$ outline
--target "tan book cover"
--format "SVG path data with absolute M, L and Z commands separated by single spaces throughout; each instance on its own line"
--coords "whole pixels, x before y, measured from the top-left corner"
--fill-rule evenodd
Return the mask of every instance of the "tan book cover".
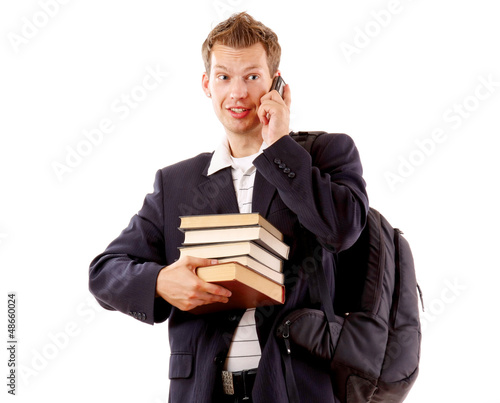
M 282 271 L 283 264 L 283 260 L 251 241 L 246 241 L 244 242 L 218 243 L 205 245 L 183 246 L 179 248 L 180 253 L 180 257 L 188 256 L 217 259 L 243 255 L 248 255 L 263 264 L 276 271 Z
M 280 240 L 283 241 L 283 234 L 275 227 L 258 213 L 234 213 L 232 214 L 221 214 L 203 215 L 181 216 L 181 223 L 179 228 L 182 230 L 215 228 L 234 227 L 253 226 L 258 225 L 264 228 Z
M 235 262 L 230 262 L 217 265 L 202 267 L 198 267 L 197 272 L 198 276 L 205 281 L 218 284 L 230 290 L 232 294 L 227 303 L 216 303 L 200 306 L 190 311 L 191 313 L 200 314 L 232 309 L 244 309 L 270 305 L 283 304 L 285 296 L 285 287 L 263 276 L 249 268 Z
M 248 267 L 261 274 L 280 284 L 284 284 L 284 274 L 278 271 L 273 270 L 247 255 L 243 255 L 241 256 L 235 256 L 227 258 L 218 259 L 219 263 L 223 263 L 236 262 Z
M 281 241 L 261 226 L 250 226 L 248 227 L 220 228 L 205 229 L 189 230 L 185 231 L 185 236 L 184 245 L 206 244 L 230 242 L 253 241 L 268 250 L 278 255 L 282 258 L 287 259 L 289 254 L 290 247 Z

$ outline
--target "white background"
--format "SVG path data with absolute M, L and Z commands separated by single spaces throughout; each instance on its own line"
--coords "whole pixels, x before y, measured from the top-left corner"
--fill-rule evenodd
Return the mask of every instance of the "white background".
M 201 45 L 212 26 L 236 11 L 245 10 L 277 32 L 283 49 L 281 70 L 292 91 L 292 130 L 324 130 L 351 134 L 361 153 L 371 204 L 404 231 L 413 249 L 419 282 L 423 290 L 427 309 L 422 315 L 424 331 L 420 376 L 406 402 L 498 402 L 499 331 L 497 321 L 499 275 L 497 258 L 499 217 L 498 165 L 500 86 L 499 23 L 495 1 L 408 0 L 392 1 L 247 1 L 243 0 L 167 1 L 96 0 L 59 2 L 21 0 L 0 5 L 0 117 L 0 212 L 1 300 L 0 343 L 7 344 L 7 292 L 18 293 L 18 381 L 16 398 L 6 395 L 7 353 L 1 347 L 2 401 L 35 402 L 165 402 L 168 394 L 168 325 L 148 326 L 120 313 L 106 311 L 96 305 L 87 288 L 89 262 L 125 227 L 151 189 L 156 169 L 215 147 L 223 133 L 201 88 Z M 97 145 L 85 148 L 84 131 L 96 130 L 103 120 L 113 125 Z M 53 164 L 65 164 L 70 148 L 87 154 L 58 178 Z M 139 87 L 151 69 L 169 73 L 160 78 L 155 89 L 143 91 Z M 122 97 L 133 95 L 140 100 L 129 113 L 116 111 Z M 438 143 L 431 147 L 428 138 L 441 129 Z M 427 155 L 420 151 L 416 141 L 427 144 Z M 398 182 L 388 182 L 387 174 L 399 175 Z

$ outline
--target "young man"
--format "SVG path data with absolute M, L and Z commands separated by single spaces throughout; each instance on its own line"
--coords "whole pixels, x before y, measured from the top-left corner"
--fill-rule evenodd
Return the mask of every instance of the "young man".
M 316 140 L 310 155 L 289 136 L 290 88 L 286 86 L 282 97 L 275 91 L 269 92 L 273 77 L 279 74 L 280 47 L 274 32 L 244 12 L 221 23 L 209 34 L 202 48 L 206 71 L 202 78 L 202 89 L 212 101 L 214 110 L 226 133 L 225 141 L 212 153 L 205 153 L 162 169 L 156 175 L 153 193 L 147 195 L 142 208 L 118 238 L 91 263 L 89 288 L 103 307 L 123 312 L 149 324 L 169 319 L 170 357 L 170 402 L 237 402 L 241 401 L 286 403 L 288 399 L 275 327 L 289 310 L 310 306 L 307 278 L 301 265 L 307 254 L 298 242 L 304 227 L 313 234 L 314 242 L 336 252 L 347 248 L 357 239 L 365 222 L 368 205 L 359 157 L 353 141 L 344 134 L 324 134 Z M 285 241 L 291 247 L 289 260 L 285 264 L 286 301 L 284 305 L 243 311 L 229 311 L 206 315 L 193 315 L 189 311 L 199 305 L 227 301 L 231 292 L 220 286 L 204 282 L 195 275 L 196 267 L 218 263 L 212 260 L 189 257 L 179 258 L 178 248 L 183 241 L 183 234 L 178 229 L 181 215 L 231 213 L 259 212 L 285 235 Z M 327 368 L 301 355 L 293 357 L 294 371 L 301 401 L 314 402 L 334 402 L 334 396 Z M 223 376 L 234 384 L 234 394 L 222 385 Z M 333 262 L 331 253 L 324 249 L 323 261 Z M 328 279 L 332 280 L 333 270 L 332 264 L 326 268 Z

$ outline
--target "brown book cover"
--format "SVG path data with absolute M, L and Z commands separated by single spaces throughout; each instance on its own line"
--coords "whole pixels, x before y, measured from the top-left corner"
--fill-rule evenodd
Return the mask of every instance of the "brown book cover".
M 285 287 L 263 276 L 249 268 L 235 262 L 231 262 L 212 266 L 200 267 L 197 270 L 198 276 L 205 281 L 215 283 L 224 287 L 231 291 L 232 295 L 227 303 L 214 303 L 200 306 L 190 311 L 191 313 L 198 314 L 214 312 L 232 309 L 244 309 L 270 305 L 283 304 L 285 296 Z
M 203 215 L 181 216 L 181 223 L 179 228 L 182 230 L 202 229 L 215 228 L 234 227 L 253 226 L 258 225 L 264 228 L 280 240 L 283 241 L 283 234 L 275 227 L 258 213 L 235 213 L 231 214 L 219 214 Z

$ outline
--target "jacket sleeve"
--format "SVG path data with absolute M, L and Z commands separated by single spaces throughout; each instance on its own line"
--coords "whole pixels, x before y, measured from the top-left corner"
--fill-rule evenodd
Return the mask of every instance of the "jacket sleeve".
M 154 191 L 146 196 L 143 206 L 139 212 L 132 218 L 127 228 L 107 247 L 105 251 L 94 259 L 90 265 L 89 278 L 89 288 L 91 292 L 103 307 L 110 310 L 117 310 L 149 324 L 165 321 L 170 312 L 171 306 L 161 298 L 155 298 L 156 290 L 156 281 L 159 271 L 166 266 L 165 245 L 162 227 L 164 222 L 163 217 L 162 173 L 158 171 L 155 180 Z
M 270 146 L 258 157 L 254 160 L 254 164 L 262 175 L 277 188 L 280 196 L 285 204 L 297 215 L 299 222 L 316 236 L 319 242 L 335 252 L 349 248 L 356 240 L 364 227 L 368 210 L 368 199 L 362 174 L 362 167 L 358 152 L 352 139 L 344 134 L 325 134 L 315 140 L 310 154 L 289 136 L 285 136 Z

